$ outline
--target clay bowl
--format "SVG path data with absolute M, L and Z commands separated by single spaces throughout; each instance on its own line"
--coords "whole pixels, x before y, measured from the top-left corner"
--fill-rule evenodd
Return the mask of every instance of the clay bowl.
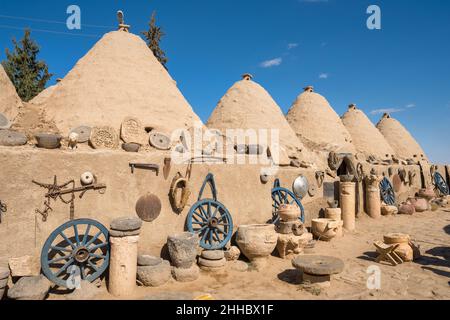
M 122 148 L 127 152 L 132 152 L 136 153 L 139 152 L 141 145 L 136 143 L 124 143 L 123 145 L 122 143 Z
M 275 230 L 275 226 L 271 224 L 255 224 L 253 225 L 240 225 L 237 231 L 236 241 L 241 251 L 253 264 L 262 262 L 275 250 L 278 240 L 278 236 Z
M 47 149 L 57 149 L 61 147 L 61 143 L 62 137 L 61 135 L 53 134 L 40 133 L 35 135 L 35 136 L 37 143 L 37 147 Z
M 337 236 L 337 232 L 339 228 L 339 221 L 328 219 L 313 219 L 312 222 L 312 232 L 316 237 L 317 238 L 323 241 L 330 241 Z
M 326 208 L 325 211 L 325 218 L 337 221 L 341 221 L 342 219 L 342 212 L 341 208 Z
M 299 207 L 296 205 L 286 204 L 282 204 L 278 210 L 278 214 L 282 221 L 286 222 L 293 221 L 297 220 L 299 218 L 300 214 Z

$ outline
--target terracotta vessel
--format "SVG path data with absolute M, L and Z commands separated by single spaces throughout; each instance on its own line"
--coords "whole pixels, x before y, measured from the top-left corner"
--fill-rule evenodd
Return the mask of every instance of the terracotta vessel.
M 269 255 L 273 252 L 276 247 L 278 238 L 274 225 L 268 224 L 257 224 L 253 225 L 245 225 L 239 226 L 236 237 L 236 241 L 242 253 L 251 261 L 252 265 L 258 269 L 264 266 Z
M 413 205 L 415 209 L 416 212 L 424 212 L 428 210 L 429 209 L 429 205 L 428 200 L 427 200 L 423 198 L 409 198 L 407 202 L 409 204 Z
M 61 147 L 61 144 L 62 136 L 54 134 L 50 134 L 40 133 L 41 134 L 36 134 L 35 136 L 37 143 L 37 147 L 47 149 L 57 149 Z
M 300 215 L 298 206 L 293 204 L 282 204 L 279 209 L 278 212 L 279 217 L 280 215 L 281 220 L 285 222 L 294 221 L 298 220 L 298 219 Z
M 419 198 L 423 198 L 427 200 L 431 200 L 435 198 L 436 196 L 436 195 L 433 189 L 427 188 L 429 189 L 422 189 L 418 192 L 418 196 Z
M 387 244 L 399 244 L 399 245 L 395 251 L 400 257 L 403 261 L 408 262 L 409 262 L 413 261 L 414 257 L 414 251 L 410 244 L 410 236 L 405 234 L 397 233 L 393 233 L 384 236 L 384 242 Z
M 343 222 L 329 219 L 313 219 L 312 222 L 312 232 L 317 239 L 324 241 L 330 241 L 338 235 L 338 230 L 342 223 Z
M 414 206 L 410 204 L 404 203 L 399 208 L 399 214 L 412 215 L 416 212 Z

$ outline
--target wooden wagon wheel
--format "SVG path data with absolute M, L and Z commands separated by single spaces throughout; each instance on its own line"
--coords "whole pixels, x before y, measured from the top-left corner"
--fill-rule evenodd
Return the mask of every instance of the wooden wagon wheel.
M 305 222 L 304 209 L 300 199 L 296 197 L 294 193 L 288 189 L 281 187 L 279 179 L 275 179 L 274 186 L 271 192 L 272 198 L 272 223 L 276 224 L 279 222 L 280 218 L 278 214 L 279 209 L 282 204 L 294 204 L 294 202 L 298 206 L 300 211 L 300 215 L 299 219 L 304 223 Z
M 388 178 L 384 177 L 382 181 L 380 183 L 380 192 L 381 198 L 386 204 L 391 206 L 395 205 L 396 200 L 394 188 Z

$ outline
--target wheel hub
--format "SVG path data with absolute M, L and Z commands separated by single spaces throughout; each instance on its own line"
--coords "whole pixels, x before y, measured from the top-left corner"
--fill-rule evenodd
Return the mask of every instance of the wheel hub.
M 212 218 L 211 220 L 210 218 L 209 225 L 212 228 L 217 228 L 217 227 L 219 223 L 218 219 L 216 218 Z
M 87 261 L 89 257 L 89 252 L 87 248 L 83 247 L 80 247 L 76 249 L 73 254 L 74 259 L 79 263 L 83 263 Z

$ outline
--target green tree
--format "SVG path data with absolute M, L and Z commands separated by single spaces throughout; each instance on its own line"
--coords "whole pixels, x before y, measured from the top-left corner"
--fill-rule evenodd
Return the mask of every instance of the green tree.
M 48 81 L 53 75 L 48 72 L 48 67 L 46 63 L 37 59 L 40 49 L 37 43 L 31 39 L 31 32 L 27 29 L 24 34 L 24 36 L 18 43 L 14 38 L 13 41 L 14 49 L 11 53 L 9 49 L 6 49 L 6 60 L 2 62 L 5 71 L 16 89 L 18 94 L 23 101 L 28 102 L 44 90 Z
M 142 32 L 146 40 L 148 46 L 152 51 L 155 56 L 160 63 L 167 69 L 166 65 L 168 61 L 164 51 L 160 47 L 160 43 L 162 38 L 166 35 L 161 28 L 156 25 L 156 14 L 155 10 L 152 14 L 151 19 L 149 25 L 149 30 Z

